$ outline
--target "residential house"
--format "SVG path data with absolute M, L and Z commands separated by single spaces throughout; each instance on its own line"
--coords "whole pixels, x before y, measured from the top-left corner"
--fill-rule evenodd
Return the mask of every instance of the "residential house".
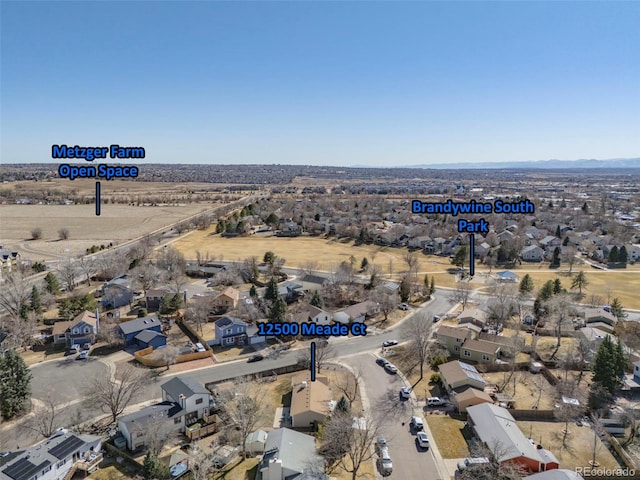
M 245 345 L 247 342 L 247 324 L 243 321 L 234 317 L 225 316 L 219 319 L 214 323 L 215 335 L 215 344 L 218 344 L 222 346 L 239 345 Z
M 550 470 L 559 468 L 559 462 L 551 452 L 542 448 L 537 448 L 524 434 L 517 425 L 515 420 L 507 409 L 488 403 L 482 403 L 467 408 L 468 422 L 477 437 L 491 450 L 495 451 L 497 456 L 496 460 L 501 464 L 507 462 L 521 466 L 524 470 L 535 472 Z
M 71 321 L 59 322 L 54 323 L 53 334 L 54 343 L 59 344 L 65 343 L 69 347 L 75 344 L 80 345 L 87 343 L 91 344 L 95 343 L 99 328 L 99 314 L 97 310 L 94 312 L 85 311 L 79 314 Z
M 20 254 L 18 252 L 5 248 L 0 244 L 0 270 L 5 269 L 10 272 L 15 265 L 16 265 L 20 258 Z
M 501 243 L 512 240 L 514 237 L 514 233 L 509 230 L 505 230 L 498 234 L 497 235 L 497 236 L 500 242 Z
M 299 428 L 310 428 L 322 422 L 329 414 L 332 409 L 332 393 L 327 376 L 316 375 L 315 381 L 311 382 L 311 375 L 309 371 L 303 371 L 298 374 L 293 376 L 291 380 L 292 392 L 290 412 L 291 420 L 291 426 Z
M 227 270 L 227 266 L 211 263 L 207 263 L 203 265 L 195 264 L 187 264 L 186 269 L 186 274 L 192 277 L 211 278 L 217 274 L 223 272 Z
M 291 220 L 286 220 L 283 224 L 281 229 L 276 232 L 276 236 L 289 237 L 296 237 L 302 234 L 302 226 Z
M 483 391 L 486 385 L 485 381 L 476 368 L 463 362 L 455 360 L 441 365 L 438 368 L 442 383 L 447 392 L 452 393 L 461 392 L 465 390 L 469 387 L 475 388 Z
M 294 281 L 289 280 L 284 282 L 278 286 L 278 295 L 287 303 L 292 303 L 305 296 L 305 291 L 304 287 L 300 282 Z
M 414 238 L 413 238 L 408 241 L 408 246 L 411 248 L 419 249 L 424 250 L 425 246 L 429 245 L 432 240 L 429 236 L 419 236 Z
M 75 434 L 60 428 L 55 434 L 42 442 L 27 448 L 4 452 L 0 454 L 0 480 L 57 480 L 65 478 L 73 471 L 82 470 L 87 474 L 97 468 L 103 457 L 101 453 L 102 438 L 100 436 Z
M 155 311 L 159 310 L 163 297 L 171 294 L 172 292 L 170 288 L 166 287 L 161 287 L 148 290 L 145 295 L 145 304 L 147 309 Z
M 236 308 L 239 302 L 240 292 L 236 289 L 232 287 L 228 287 L 215 297 L 213 301 L 213 305 L 216 310 L 226 312 Z
M 467 339 L 461 347 L 460 350 L 460 357 L 466 360 L 474 361 L 480 363 L 487 363 L 492 364 L 496 362 L 502 345 L 484 340 L 477 340 Z
M 617 320 L 615 316 L 601 308 L 589 308 L 585 310 L 585 321 L 588 327 L 597 328 L 608 333 L 613 333 Z
M 155 349 L 166 346 L 167 336 L 163 333 L 153 330 L 147 330 L 142 331 L 135 335 L 134 339 L 137 345 L 141 348 L 146 348 L 151 347 Z
M 521 252 L 521 257 L 523 261 L 532 262 L 542 262 L 544 258 L 544 252 L 541 248 L 536 245 L 531 245 L 524 248 Z
M 134 295 L 132 288 L 132 278 L 128 275 L 122 275 L 103 284 L 99 292 L 102 295 L 101 304 L 107 310 L 121 307 L 132 303 Z
M 591 350 L 593 353 L 597 352 L 599 345 L 603 341 L 605 337 L 609 337 L 615 344 L 617 341 L 616 336 L 609 332 L 593 327 L 594 324 L 580 328 L 580 332 L 589 343 L 591 346 Z
M 164 435 L 172 432 L 184 432 L 186 428 L 204 417 L 212 414 L 216 407 L 211 392 L 204 387 L 200 382 L 189 376 L 175 377 L 161 385 L 162 401 L 154 405 L 145 407 L 136 412 L 120 417 L 117 422 L 119 432 L 125 440 L 128 449 L 132 451 L 138 450 L 146 445 L 149 428 L 162 429 Z
M 137 334 L 145 330 L 149 330 L 158 332 L 162 332 L 162 325 L 156 315 L 138 318 L 133 320 L 121 323 L 118 326 L 124 337 L 127 346 L 137 344 L 135 337 Z
M 322 289 L 330 284 L 330 282 L 328 278 L 317 275 L 305 274 L 298 279 L 299 283 L 302 283 L 305 291 L 310 292 Z
M 499 283 L 516 283 L 518 280 L 518 276 L 512 272 L 508 271 L 500 271 L 502 272 L 497 272 L 498 280 Z
M 636 262 L 640 261 L 640 244 L 626 244 L 625 247 L 627 251 L 627 257 L 629 262 Z
M 476 334 L 483 330 L 487 328 L 488 320 L 488 315 L 485 311 L 478 309 L 472 309 L 468 310 L 465 310 L 459 314 L 457 318 L 459 327 L 464 327 L 473 330 Z
M 542 239 L 541 239 L 539 243 L 541 247 L 548 251 L 552 250 L 556 247 L 560 247 L 562 243 L 562 240 L 555 236 L 549 235 L 547 235 L 547 236 Z
M 584 480 L 584 477 L 578 473 L 572 470 L 564 469 L 554 469 L 529 475 L 523 478 L 523 480 Z
M 493 403 L 493 400 L 490 395 L 479 389 L 471 387 L 467 387 L 451 397 L 452 401 L 458 412 L 463 413 L 467 412 L 467 408 L 482 403 Z
M 294 316 L 294 320 L 298 323 L 311 322 L 320 325 L 330 325 L 332 322 L 332 315 L 331 313 L 319 308 L 312 305 L 304 305 Z
M 338 311 L 333 314 L 334 321 L 345 324 L 365 321 L 366 317 L 374 315 L 379 312 L 379 304 L 372 301 L 365 301 L 350 306 Z
M 324 470 L 324 461 L 316 452 L 315 438 L 311 436 L 286 428 L 281 428 L 269 432 L 265 446 L 265 452 L 258 466 L 256 480 L 305 480 L 313 478 L 314 480 L 329 479 L 321 474 Z
M 445 325 L 441 325 L 436 332 L 436 337 L 439 343 L 447 349 L 452 354 L 456 356 L 460 356 L 460 348 L 465 341 L 475 336 L 472 330 L 465 328 L 459 328 Z
M 625 375 L 624 380 L 624 385 L 623 390 L 640 390 L 640 361 L 633 362 L 633 373 Z

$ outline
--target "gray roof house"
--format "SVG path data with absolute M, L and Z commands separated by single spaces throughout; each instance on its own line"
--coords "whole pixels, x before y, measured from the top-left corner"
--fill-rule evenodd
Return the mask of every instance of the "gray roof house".
M 329 479 L 324 473 L 324 461 L 316 452 L 315 438 L 305 434 L 286 428 L 281 428 L 269 432 L 265 446 L 265 452 L 259 465 L 256 480 L 282 480 Z
M 216 321 L 214 324 L 215 336 L 215 343 L 222 346 L 239 345 L 245 345 L 247 342 L 247 324 L 243 321 L 237 318 L 228 316 L 224 316 Z
M 97 466 L 103 458 L 100 452 L 102 440 L 101 436 L 74 434 L 63 429 L 59 429 L 56 433 L 44 441 L 25 449 L 5 452 L 0 455 L 0 480 L 56 480 L 64 478 L 74 466 L 78 469 L 86 472 Z
M 135 339 L 136 335 L 144 330 L 149 330 L 161 332 L 163 326 L 156 316 L 148 316 L 146 317 L 137 318 L 133 320 L 121 323 L 118 326 L 124 337 L 127 345 L 131 345 L 135 343 Z

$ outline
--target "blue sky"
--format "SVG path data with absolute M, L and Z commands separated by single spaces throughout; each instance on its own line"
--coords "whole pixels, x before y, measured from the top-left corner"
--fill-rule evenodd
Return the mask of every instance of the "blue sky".
M 148 163 L 259 163 L 400 166 L 435 163 L 629 157 L 640 157 L 640 2 L 221 2 L 115 1 L 93 2 L 1 2 L 1 162 L 50 162 L 51 144 L 106 146 L 113 144 L 146 147 Z

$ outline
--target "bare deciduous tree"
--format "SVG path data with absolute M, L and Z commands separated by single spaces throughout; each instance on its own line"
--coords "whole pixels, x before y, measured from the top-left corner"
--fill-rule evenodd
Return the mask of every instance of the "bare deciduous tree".
M 214 296 L 199 296 L 191 298 L 184 313 L 185 320 L 194 325 L 197 331 L 202 334 L 203 330 L 203 326 L 207 323 L 209 315 L 214 309 Z
M 38 400 L 32 411 L 30 416 L 23 425 L 26 428 L 45 438 L 49 437 L 55 433 L 56 429 L 62 426 L 62 421 L 59 416 L 59 410 L 60 406 L 59 397 L 52 391 L 48 391 L 43 400 Z
M 253 381 L 249 378 L 240 378 L 235 382 L 234 389 L 234 395 L 229 401 L 225 403 L 223 417 L 229 427 L 233 427 L 237 429 L 240 436 L 240 445 L 243 457 L 246 458 L 246 437 L 255 429 L 265 412 L 264 405 L 266 394 L 266 390 L 257 382 Z
M 63 227 L 58 230 L 58 236 L 60 240 L 68 240 L 70 237 L 70 232 L 68 228 Z
M 42 238 L 42 229 L 39 227 L 35 227 L 37 228 L 33 228 L 30 233 L 31 235 L 31 239 L 34 240 L 38 240 Z
M 430 346 L 430 340 L 433 328 L 432 312 L 418 311 L 406 323 L 404 330 L 404 336 L 410 341 L 408 349 L 410 355 L 417 360 L 420 370 L 420 376 L 413 386 L 420 382 L 424 377 L 424 365 L 428 363 Z
M 419 261 L 414 251 L 407 250 L 403 255 L 403 259 L 408 267 L 408 276 L 412 276 L 412 273 L 417 273 Z
M 179 355 L 179 350 L 176 346 L 168 345 L 160 350 L 160 359 L 164 362 L 166 366 L 166 370 L 169 370 L 170 366 L 176 363 L 177 358 Z
M 86 279 L 87 285 L 91 286 L 91 278 L 98 272 L 98 268 L 95 257 L 83 256 L 79 258 L 78 264 L 78 268 L 84 275 Z
M 359 387 L 362 376 L 362 372 L 358 368 L 354 368 L 349 371 L 344 371 L 345 374 L 339 377 L 335 384 L 336 388 L 346 397 L 350 404 L 354 402 L 358 394 Z
M 316 354 L 315 358 L 318 371 L 324 369 L 331 358 L 335 357 L 335 348 L 325 340 L 321 340 L 316 342 Z M 298 363 L 306 369 L 310 368 L 311 364 L 311 348 L 303 348 L 298 357 Z
M 461 280 L 456 282 L 456 286 L 452 296 L 453 303 L 460 303 L 464 312 L 464 308 L 465 309 L 470 297 L 472 289 L 470 284 L 468 280 Z
M 71 258 L 67 257 L 58 264 L 58 273 L 64 285 L 69 292 L 73 291 L 76 286 L 76 278 L 79 274 L 79 270 L 77 262 Z
M 12 318 L 20 318 L 24 308 L 28 305 L 31 294 L 31 287 L 27 278 L 22 272 L 16 271 L 12 271 L 5 276 L 5 281 L 0 289 L 0 305 Z
M 365 428 L 354 428 L 354 420 L 351 413 L 343 412 L 334 412 L 324 426 L 322 434 L 323 444 L 320 452 L 331 466 L 337 467 L 349 474 L 352 480 L 356 480 L 362 466 L 373 458 L 374 453 L 372 448 L 381 431 L 381 420 L 370 415 L 364 415 Z
M 144 437 L 144 443 L 147 448 L 148 452 L 157 457 L 158 457 L 164 447 L 177 437 L 177 432 L 172 419 L 167 418 L 167 411 L 159 411 L 153 413 L 150 417 L 139 419 L 132 428 L 132 436 L 137 436 Z
M 100 408 L 104 412 L 110 414 L 114 423 L 125 409 L 147 385 L 149 381 L 149 376 L 148 372 L 129 366 L 125 366 L 124 368 L 117 370 L 113 379 L 109 371 L 97 377 L 92 383 L 88 393 L 87 401 L 89 405 Z

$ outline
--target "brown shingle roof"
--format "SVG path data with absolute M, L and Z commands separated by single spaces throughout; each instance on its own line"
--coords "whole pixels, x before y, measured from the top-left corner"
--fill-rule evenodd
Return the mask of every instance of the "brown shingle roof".
M 306 371 L 292 377 L 292 393 L 290 414 L 293 416 L 309 411 L 317 412 L 324 415 L 328 415 L 329 411 L 329 403 L 332 399 L 332 392 L 328 385 L 328 377 L 317 375 L 315 382 L 311 382 L 310 376 L 310 372 Z M 302 382 L 306 382 L 306 386 L 302 386 Z
M 466 328 L 460 328 L 444 325 L 443 325 L 438 328 L 437 333 L 437 337 L 443 336 L 456 338 L 461 339 L 466 339 L 471 337 L 471 332 Z
M 488 354 L 495 354 L 500 347 L 500 345 L 495 343 L 482 340 L 473 340 L 469 339 L 464 342 L 462 348 L 470 350 Z

